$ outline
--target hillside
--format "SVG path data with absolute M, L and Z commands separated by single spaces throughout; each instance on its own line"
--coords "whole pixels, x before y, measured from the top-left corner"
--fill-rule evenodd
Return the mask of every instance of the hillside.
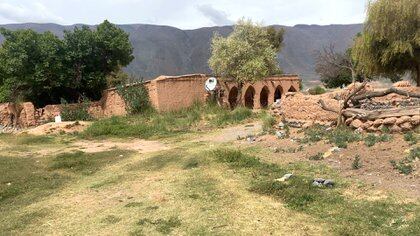
M 222 27 L 209 27 L 192 30 L 182 30 L 175 27 L 139 24 L 120 25 L 120 27 L 129 34 L 134 50 L 135 60 L 125 69 L 130 73 L 149 79 L 163 74 L 172 75 L 194 73 L 210 73 L 207 63 L 210 52 L 209 48 L 212 35 L 217 32 L 223 35 L 227 35 L 232 31 L 232 27 L 228 26 Z M 279 55 L 279 61 L 281 66 L 285 73 L 294 73 L 298 74 L 306 81 L 317 79 L 317 76 L 314 71 L 314 54 L 316 50 L 320 50 L 325 45 L 333 43 L 338 50 L 343 50 L 349 46 L 355 34 L 362 30 L 362 24 L 354 24 L 352 25 L 330 25 L 326 26 L 312 25 L 297 25 L 293 27 L 285 27 L 286 31 L 285 38 L 284 47 L 282 51 Z M 72 29 L 75 26 L 63 26 L 55 24 L 37 24 L 30 23 L 26 24 L 16 24 L 2 25 L 2 27 L 13 29 L 30 28 L 39 32 L 50 31 L 61 37 L 63 35 L 63 31 Z M 0 42 L 4 39 L 0 35 Z

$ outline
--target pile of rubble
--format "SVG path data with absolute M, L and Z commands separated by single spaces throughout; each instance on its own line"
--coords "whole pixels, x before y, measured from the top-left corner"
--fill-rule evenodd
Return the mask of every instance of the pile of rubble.
M 411 86 L 406 80 L 393 85 L 393 87 L 399 90 L 399 94 L 391 93 L 357 101 L 357 106 L 353 107 L 349 106 L 342 115 L 348 119 L 342 120 L 349 126 L 360 131 L 375 132 L 389 130 L 392 132 L 403 132 L 415 129 L 420 125 L 420 97 L 419 99 L 420 88 Z M 301 93 L 287 94 L 282 98 L 280 103 L 275 104 L 270 108 L 273 115 L 280 116 L 282 121 L 298 123 L 305 127 L 315 124 L 328 125 L 332 125 L 336 123 L 338 119 L 338 115 L 346 97 L 355 92 L 359 97 L 367 94 L 378 93 L 382 93 L 387 90 L 382 88 L 376 88 L 369 83 L 363 86 L 362 84 L 351 85 L 344 89 L 334 90 L 321 95 L 312 95 Z M 358 85 L 362 88 L 359 92 L 355 91 Z M 324 106 L 319 105 L 321 100 L 324 104 Z M 415 94 L 411 98 L 409 94 Z M 325 107 L 329 107 L 328 111 Z

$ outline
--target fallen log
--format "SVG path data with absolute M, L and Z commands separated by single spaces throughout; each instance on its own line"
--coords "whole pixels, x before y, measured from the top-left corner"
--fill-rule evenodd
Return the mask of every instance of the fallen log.
M 396 108 L 390 109 L 386 109 L 376 110 L 370 111 L 362 109 L 352 108 L 345 109 L 342 113 L 344 117 L 348 118 L 353 117 L 362 120 L 371 120 L 382 119 L 391 117 L 412 116 L 416 115 L 420 115 L 420 105 L 415 107 Z
M 420 93 L 415 93 L 398 89 L 394 87 L 392 87 L 388 89 L 383 91 L 378 91 L 368 92 L 352 97 L 350 100 L 354 105 L 359 104 L 359 101 L 376 97 L 380 97 L 385 96 L 389 94 L 393 93 L 404 96 L 416 98 L 420 98 Z

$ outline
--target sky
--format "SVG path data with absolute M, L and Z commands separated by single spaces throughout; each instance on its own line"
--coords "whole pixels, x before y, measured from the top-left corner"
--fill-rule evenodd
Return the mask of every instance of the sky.
M 97 24 L 106 19 L 117 24 L 128 24 L 137 23 L 163 25 L 168 25 L 183 29 L 193 29 L 202 27 L 230 25 L 242 17 L 268 25 L 274 24 L 292 26 L 298 24 L 316 24 L 321 25 L 362 23 L 365 15 L 366 0 L 97 0 L 96 0 L 0 0 L 0 24 L 19 23 L 54 23 L 68 25 L 79 23 L 88 24 Z

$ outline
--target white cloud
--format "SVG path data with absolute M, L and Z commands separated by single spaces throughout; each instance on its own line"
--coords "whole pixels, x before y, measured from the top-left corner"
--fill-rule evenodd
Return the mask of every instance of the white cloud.
M 34 2 L 24 5 L 13 4 L 5 2 L 1 2 L 0 5 L 0 17 L 7 19 L 13 22 L 22 23 L 26 22 L 47 23 L 64 23 L 64 19 L 54 14 L 46 7 L 42 3 L 38 2 Z
M 212 5 L 208 5 L 207 4 L 203 5 L 200 5 L 196 6 L 197 10 L 198 10 L 207 18 L 214 24 L 218 26 L 230 25 L 234 22 L 229 19 L 227 14 L 226 12 L 215 9 Z

